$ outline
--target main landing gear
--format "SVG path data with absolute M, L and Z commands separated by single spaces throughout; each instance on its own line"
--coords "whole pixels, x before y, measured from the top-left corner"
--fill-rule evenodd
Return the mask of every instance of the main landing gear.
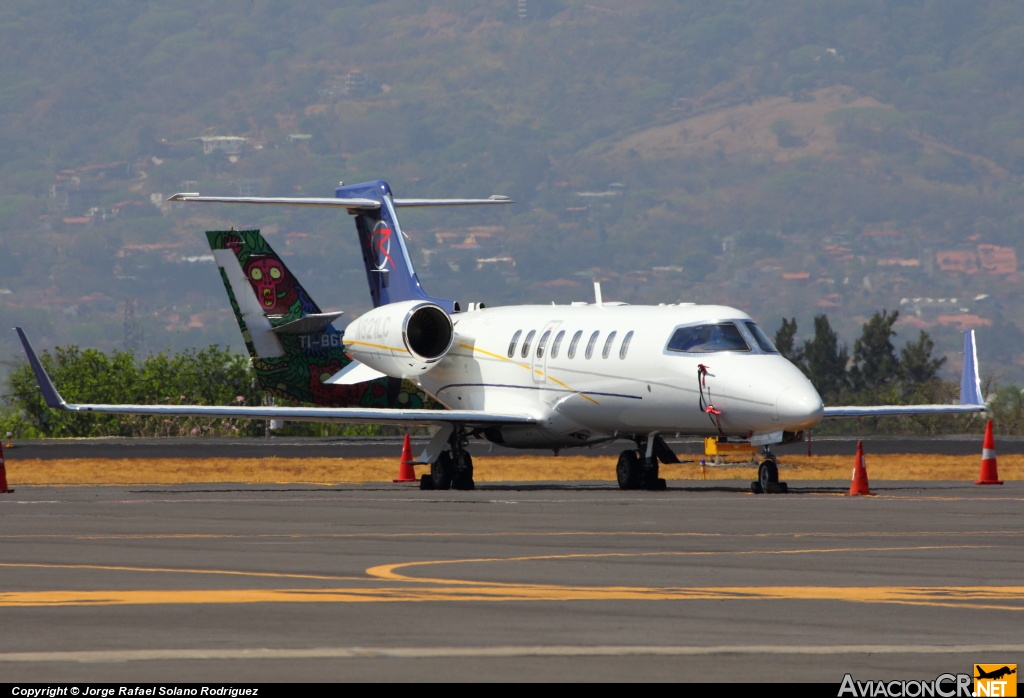
M 665 479 L 659 477 L 659 461 L 652 448 L 648 448 L 648 438 L 636 438 L 637 449 L 623 451 L 620 455 L 616 466 L 617 481 L 620 489 L 627 490 L 643 489 L 652 490 L 665 490 L 667 485 Z
M 751 483 L 751 492 L 755 494 L 770 493 L 788 493 L 788 486 L 786 482 L 779 482 L 778 477 L 777 459 L 766 444 L 763 454 L 764 459 L 761 463 L 758 469 L 758 480 Z
M 473 464 L 471 455 L 465 450 L 468 441 L 463 428 L 458 427 L 453 430 L 448 442 L 451 449 L 442 452 L 438 458 L 431 465 L 431 473 L 421 475 L 420 484 L 420 490 L 446 490 L 450 489 L 463 490 L 475 490 L 475 483 L 473 479 Z

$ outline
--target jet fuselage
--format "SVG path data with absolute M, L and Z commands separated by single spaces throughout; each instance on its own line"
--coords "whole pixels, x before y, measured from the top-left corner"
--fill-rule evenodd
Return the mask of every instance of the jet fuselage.
M 412 380 L 451 409 L 529 413 L 541 420 L 537 426 L 512 426 L 486 432 L 491 439 L 512 447 L 565 447 L 595 442 L 618 436 L 656 432 L 739 437 L 812 428 L 822 417 L 822 399 L 800 370 L 779 354 L 747 314 L 731 307 L 698 305 L 633 306 L 607 303 L 540 306 L 512 306 L 452 314 L 455 334 L 450 351 L 433 368 Z M 730 336 L 698 342 L 693 336 L 724 330 Z

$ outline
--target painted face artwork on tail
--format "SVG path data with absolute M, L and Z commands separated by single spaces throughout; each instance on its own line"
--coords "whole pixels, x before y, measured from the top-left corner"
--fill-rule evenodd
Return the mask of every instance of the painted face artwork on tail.
M 280 260 L 268 255 L 252 255 L 244 266 L 245 274 L 266 312 L 279 315 L 290 314 L 302 309 L 298 305 L 298 297 L 297 282 Z
M 228 276 L 222 267 L 220 272 L 236 320 L 240 328 L 261 388 L 276 397 L 325 407 L 436 408 L 441 405 L 410 382 L 392 378 L 382 378 L 354 385 L 330 385 L 322 382 L 337 373 L 351 361 L 343 351 L 342 332 L 331 325 L 310 335 L 280 334 L 276 337 L 284 353 L 278 357 L 259 356 Z M 245 279 L 249 283 L 264 314 L 272 317 L 271 322 L 274 327 L 296 320 L 310 314 L 320 314 L 321 310 L 257 230 L 211 232 L 206 233 L 212 250 L 230 250 L 238 261 Z

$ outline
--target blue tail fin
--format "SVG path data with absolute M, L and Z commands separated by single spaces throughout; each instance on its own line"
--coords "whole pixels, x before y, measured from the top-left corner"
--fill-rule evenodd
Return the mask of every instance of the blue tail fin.
M 338 199 L 372 199 L 380 202 L 380 208 L 361 208 L 353 209 L 371 296 L 374 307 L 407 300 L 425 300 L 436 304 L 450 313 L 455 311 L 454 301 L 432 297 L 425 292 L 414 270 L 395 211 L 394 201 L 389 185 L 381 179 L 373 182 L 337 187 L 334 193 Z

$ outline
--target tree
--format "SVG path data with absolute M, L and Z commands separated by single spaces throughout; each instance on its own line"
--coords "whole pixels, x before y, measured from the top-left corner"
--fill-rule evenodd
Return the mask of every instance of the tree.
M 804 359 L 802 348 L 796 348 L 795 343 L 797 328 L 797 323 L 795 317 L 788 320 L 784 317 L 780 327 L 775 334 L 774 341 L 775 346 L 783 356 L 795 365 L 801 367 Z
M 861 336 L 854 342 L 853 365 L 850 370 L 850 378 L 854 391 L 866 397 L 865 393 L 875 396 L 884 388 L 897 382 L 901 376 L 900 365 L 892 340 L 896 333 L 893 326 L 898 318 L 899 312 L 894 310 L 891 315 L 884 309 L 874 314 L 863 326 Z
M 910 385 L 931 382 L 937 379 L 938 370 L 945 364 L 947 357 L 933 358 L 934 343 L 928 334 L 922 330 L 919 335 L 917 342 L 908 342 L 900 354 L 900 377 L 905 383 Z
M 839 347 L 837 335 L 831 327 L 826 314 L 819 314 L 814 319 L 815 333 L 813 339 L 805 341 L 802 351 L 806 374 L 825 402 L 833 402 L 849 387 L 846 368 L 849 358 L 848 350 L 845 346 Z
M 232 354 L 215 346 L 199 351 L 191 350 L 171 356 L 163 353 L 149 355 L 146 360 L 138 363 L 131 352 L 114 351 L 110 356 L 95 349 L 80 350 L 74 346 L 56 348 L 53 355 L 45 351 L 39 359 L 68 402 L 108 404 L 259 404 L 262 396 L 254 386 L 248 357 Z M 236 424 L 234 420 L 193 418 L 167 419 L 157 416 L 113 415 L 92 415 L 51 410 L 45 404 L 31 368 L 25 363 L 8 376 L 10 400 L 31 428 L 33 435 L 60 437 L 119 436 L 163 436 L 193 434 L 255 435 L 263 431 L 263 421 L 245 420 Z

